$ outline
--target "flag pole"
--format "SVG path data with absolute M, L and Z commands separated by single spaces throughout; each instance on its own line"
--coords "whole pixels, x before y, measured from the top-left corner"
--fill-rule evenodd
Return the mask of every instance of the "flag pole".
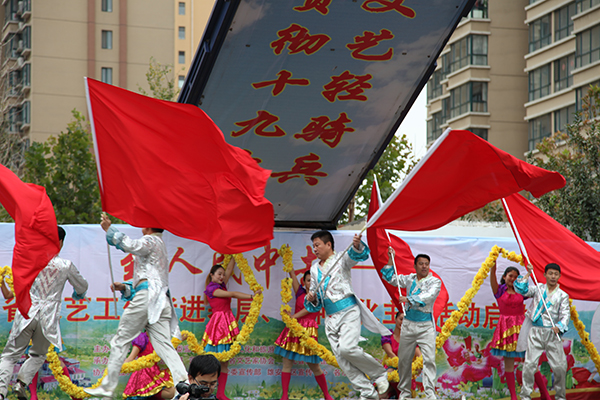
M 115 284 L 113 271 L 111 257 L 110 245 L 109 244 L 107 240 L 107 249 L 108 261 L 112 287 L 116 290 L 115 286 L 113 285 Z M 115 317 L 118 317 L 117 301 L 115 292 L 114 290 L 112 291 L 113 295 L 115 313 Z M 104 211 L 102 215 L 107 215 Z
M 532 278 L 540 296 L 540 301 L 541 301 L 548 316 L 554 329 L 556 326 L 544 300 L 543 295 L 540 288 L 533 269 L 533 265 L 531 263 L 525 246 L 521 238 L 507 203 L 505 198 L 501 198 L 502 202 L 504 206 L 515 234 L 518 243 L 527 261 L 531 266 L 531 274 Z M 562 341 L 558 333 L 554 332 L 556 336 L 559 341 Z

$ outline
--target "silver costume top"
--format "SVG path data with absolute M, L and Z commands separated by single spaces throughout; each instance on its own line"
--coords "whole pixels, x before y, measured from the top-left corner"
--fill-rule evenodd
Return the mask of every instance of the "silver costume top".
M 515 291 L 527 297 L 532 297 L 533 299 L 531 304 L 527 311 L 526 316 L 530 318 L 534 327 L 535 326 L 552 327 L 552 323 L 546 309 L 547 308 L 555 325 L 559 328 L 562 333 L 567 332 L 570 316 L 570 307 L 568 295 L 560 289 L 559 284 L 552 293 L 548 294 L 546 284 L 540 283 L 536 285 L 529 285 L 528 280 L 520 275 L 516 282 L 514 283 Z M 542 298 L 546 301 L 546 307 L 542 303 Z
M 34 281 L 30 290 L 30 295 L 32 304 L 28 314 L 30 318 L 26 320 L 17 309 L 8 341 L 14 341 L 33 320 L 37 319 L 44 335 L 53 345 L 62 350 L 62 340 L 59 322 L 60 316 L 61 297 L 67 280 L 73 287 L 75 297 L 83 298 L 88 288 L 88 283 L 71 261 L 60 258 L 57 254 L 38 275 Z
M 317 299 L 312 303 L 305 299 L 305 308 L 311 312 L 318 312 L 320 308 L 324 306 L 324 300 L 327 299 L 335 303 L 346 298 L 354 296 L 360 311 L 362 324 L 370 331 L 382 335 L 389 335 L 389 331 L 373 314 L 355 294 L 352 287 L 352 280 L 351 275 L 352 267 L 356 265 L 358 261 L 363 261 L 368 258 L 369 250 L 367 246 L 361 242 L 360 247 L 358 251 L 352 246 L 348 251 L 339 253 L 334 252 L 321 266 L 319 259 L 314 260 L 311 266 L 311 277 L 310 292 L 317 293 Z M 325 278 L 325 282 L 319 286 L 319 283 Z M 326 277 L 327 272 L 332 269 L 331 273 Z
M 430 320 L 435 324 L 433 313 L 433 307 L 437 297 L 441 289 L 441 280 L 430 273 L 424 278 L 419 280 L 416 273 L 412 273 L 408 275 L 395 274 L 393 267 L 387 264 L 381 271 L 382 275 L 386 281 L 392 285 L 407 289 L 407 294 L 406 313 L 405 318 L 418 321 Z
M 112 226 L 107 231 L 106 236 L 108 243 L 127 253 L 131 253 L 134 259 L 133 280 L 132 288 L 135 288 L 141 280 L 146 279 L 148 286 L 148 322 L 151 324 L 156 323 L 159 319 L 166 302 L 171 300 L 167 293 L 169 289 L 168 268 L 168 259 L 166 247 L 162 238 L 162 233 L 154 233 L 146 235 L 139 239 L 132 239 Z M 125 293 L 125 297 L 129 297 L 128 293 Z

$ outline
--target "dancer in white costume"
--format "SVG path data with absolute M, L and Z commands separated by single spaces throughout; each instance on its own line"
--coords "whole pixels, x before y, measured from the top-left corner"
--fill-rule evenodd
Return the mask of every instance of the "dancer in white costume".
M 389 335 L 389 330 L 383 325 L 376 318 L 353 292 L 351 280 L 351 269 L 357 262 L 367 260 L 370 250 L 360 239 L 360 235 L 354 235 L 353 246 L 346 252 L 338 253 L 334 252 L 334 239 L 329 231 L 318 231 L 312 235 L 313 249 L 317 258 L 311 266 L 311 279 L 310 290 L 305 299 L 305 308 L 310 312 L 318 312 L 324 307 L 327 315 L 325 322 L 325 331 L 338 364 L 362 399 L 378 399 L 378 392 L 384 394 L 389 387 L 387 372 L 375 358 L 368 354 L 359 346 L 361 327 L 361 321 L 368 330 L 381 335 Z M 376 384 L 376 391 L 371 380 Z
M 117 283 L 110 289 L 122 291 L 124 299 L 130 301 L 121 318 L 115 335 L 111 341 L 111 351 L 107 366 L 108 373 L 98 388 L 85 388 L 85 392 L 95 397 L 111 398 L 118 383 L 119 373 L 128 353 L 131 342 L 145 329 L 153 345 L 155 352 L 165 363 L 169 369 L 175 383 L 187 380 L 187 373 L 184 364 L 171 343 L 171 336 L 181 337 L 175 312 L 170 295 L 168 279 L 168 261 L 166 247 L 162 239 L 162 229 L 142 228 L 143 237 L 136 240 L 130 238 L 113 227 L 107 216 L 103 213 L 101 225 L 105 231 L 108 243 L 125 252 L 133 254 L 134 261 L 133 282 Z
M 570 315 L 569 297 L 559 286 L 558 281 L 561 275 L 561 270 L 559 264 L 551 263 L 545 266 L 546 284 L 539 283 L 535 286 L 529 286 L 527 278 L 519 277 L 514 284 L 515 290 L 524 296 L 533 297 L 533 301 L 527 312 L 526 317 L 520 332 L 516 351 L 526 351 L 522 377 L 523 382 L 520 400 L 530 400 L 534 382 L 534 375 L 538 367 L 538 361 L 545 350 L 551 368 L 554 374 L 555 400 L 566 400 L 566 382 L 567 362 L 560 336 L 567 331 Z M 531 264 L 527 269 L 532 273 Z
M 59 321 L 61 301 L 64 286 L 67 281 L 73 286 L 74 290 L 72 297 L 76 300 L 84 299 L 88 288 L 88 283 L 81 275 L 73 263 L 56 255 L 38 275 L 34 281 L 30 290 L 31 306 L 28 314 L 30 319 L 25 319 L 17 309 L 15 316 L 13 326 L 0 360 L 0 399 L 4 399 L 7 394 L 7 390 L 14 366 L 24 353 L 31 340 L 32 344 L 29 350 L 29 357 L 22 366 L 18 375 L 14 390 L 19 398 L 27 398 L 26 386 L 30 384 L 34 376 L 46 360 L 46 355 L 51 343 L 61 351 L 62 343 Z M 58 227 L 59 244 L 62 249 L 66 233 L 62 227 Z
M 422 352 L 423 360 L 423 380 L 424 392 L 427 399 L 436 399 L 435 382 L 437 372 L 435 361 L 436 350 L 435 346 L 436 332 L 433 314 L 433 306 L 441 288 L 441 280 L 433 276 L 430 271 L 430 256 L 421 253 L 415 257 L 414 265 L 416 273 L 408 275 L 396 275 L 393 268 L 394 250 L 390 247 L 388 251 L 389 257 L 388 265 L 381 269 L 382 275 L 386 281 L 395 286 L 408 289 L 407 297 L 401 295 L 399 301 L 405 304 L 406 312 L 402 326 L 398 354 L 398 365 L 400 398 L 411 398 L 412 361 L 417 344 Z

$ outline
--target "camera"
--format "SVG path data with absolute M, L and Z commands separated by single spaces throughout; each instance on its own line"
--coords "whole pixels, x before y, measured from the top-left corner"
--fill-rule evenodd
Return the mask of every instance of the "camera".
M 189 384 L 185 382 L 180 382 L 176 385 L 176 389 L 179 394 L 182 395 L 189 393 L 188 399 L 191 400 L 203 399 L 216 400 L 216 395 L 212 394 L 213 395 L 206 396 L 206 394 L 210 392 L 211 388 L 207 386 L 200 385 L 194 384 Z

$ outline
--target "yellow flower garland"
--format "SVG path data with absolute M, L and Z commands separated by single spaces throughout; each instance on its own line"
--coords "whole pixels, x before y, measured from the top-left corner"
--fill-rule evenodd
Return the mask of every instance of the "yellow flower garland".
M 5 267 L 0 268 L 0 285 L 1 285 L 5 282 L 7 283 L 13 295 L 15 294 L 14 287 L 14 282 L 11 267 L 7 266 L 3 266 Z
M 589 334 L 585 330 L 585 326 L 580 319 L 577 311 L 573 303 L 572 299 L 569 299 L 570 305 L 570 312 L 573 323 L 578 332 L 581 339 L 581 343 L 584 345 L 596 367 L 597 370 L 600 371 L 600 356 L 596 348 L 593 343 L 589 339 Z
M 325 347 L 312 338 L 307 331 L 296 319 L 291 317 L 291 307 L 287 304 L 292 298 L 292 279 L 288 277 L 283 279 L 281 285 L 281 296 L 283 304 L 280 309 L 282 320 L 294 335 L 299 337 L 300 343 L 311 350 L 330 365 L 339 368 L 335 356 Z M 278 251 L 283 260 L 284 268 L 284 272 L 288 273 L 293 271 L 293 252 L 289 245 L 284 244 Z

